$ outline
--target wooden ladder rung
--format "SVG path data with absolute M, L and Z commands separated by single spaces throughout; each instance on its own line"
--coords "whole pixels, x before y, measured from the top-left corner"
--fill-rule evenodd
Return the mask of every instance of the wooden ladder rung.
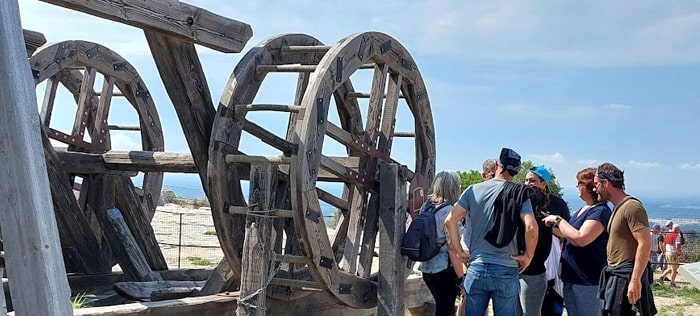
M 393 136 L 396 137 L 415 137 L 415 132 L 394 132 Z
M 238 104 L 240 105 L 235 105 L 235 109 L 236 113 L 243 113 L 255 111 L 275 111 L 282 112 L 299 113 L 303 113 L 303 106 L 293 105 L 269 104 Z
M 288 157 L 280 156 L 276 157 L 264 156 L 240 155 L 241 154 L 230 154 L 225 156 L 225 161 L 228 163 L 237 163 L 260 164 L 266 164 L 281 165 L 290 164 L 292 158 Z
M 286 46 L 282 47 L 282 53 L 326 53 L 333 46 L 315 45 L 313 46 Z
M 230 206 L 228 210 L 229 215 L 230 214 L 245 215 L 250 213 L 251 214 L 267 216 L 273 217 L 288 218 L 293 218 L 294 213 L 292 210 L 276 209 L 265 211 L 256 212 L 250 211 L 250 207 L 242 206 Z
M 310 73 L 315 71 L 318 65 L 312 65 L 290 64 L 284 65 L 258 65 L 256 68 L 257 73 L 262 73 L 279 72 L 288 73 L 290 72 L 295 73 L 302 72 L 302 73 L 306 72 Z M 373 69 L 376 65 L 373 63 L 360 65 L 359 69 Z
M 119 130 L 126 131 L 140 131 L 142 127 L 138 126 L 128 126 L 112 125 L 108 125 L 108 128 L 113 131 Z
M 370 93 L 356 92 L 348 92 L 346 96 L 347 99 L 358 98 L 370 98 Z M 399 98 L 404 98 L 403 94 L 401 94 L 400 93 Z M 384 98 L 386 98 L 386 95 L 384 95 Z
M 113 92 L 112 95 L 112 97 L 123 97 L 124 95 L 123 93 L 119 92 Z M 100 92 L 94 92 L 94 95 L 96 96 L 100 96 L 103 94 Z
M 320 291 L 322 288 L 314 281 L 298 280 L 278 278 L 274 278 L 270 281 L 269 285 L 289 286 L 295 288 L 299 288 L 303 290 L 315 290 Z
M 302 256 L 285 254 L 275 254 L 275 256 L 274 260 L 280 262 L 290 263 L 301 264 L 307 264 L 306 257 Z

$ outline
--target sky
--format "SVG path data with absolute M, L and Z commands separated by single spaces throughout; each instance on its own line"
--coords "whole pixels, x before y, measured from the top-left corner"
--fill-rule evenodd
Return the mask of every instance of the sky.
M 485 159 L 497 157 L 501 147 L 512 147 L 525 159 L 551 168 L 564 189 L 564 195 L 575 195 L 576 171 L 610 161 L 625 171 L 627 193 L 649 195 L 700 194 L 700 151 L 697 147 L 700 90 L 696 86 L 700 79 L 700 2 L 682 1 L 562 1 L 398 1 L 354 0 L 351 5 L 340 1 L 256 1 L 190 0 L 185 2 L 251 25 L 254 35 L 241 54 L 227 54 L 196 46 L 215 103 L 220 99 L 232 70 L 244 53 L 266 38 L 285 33 L 307 33 L 330 45 L 350 34 L 371 31 L 386 32 L 404 45 L 417 63 L 428 90 L 436 131 L 437 169 L 478 170 Z M 148 87 L 157 106 L 164 132 L 167 152 L 189 152 L 177 116 L 156 69 L 142 30 L 34 0 L 19 0 L 23 28 L 42 32 L 50 43 L 77 39 L 97 42 L 114 50 L 135 66 Z M 267 82 L 257 102 L 290 103 L 293 93 L 293 81 L 288 77 Z M 138 150 L 139 137 L 132 132 L 116 132 L 112 135 L 113 149 Z M 127 109 L 122 113 L 113 105 L 109 123 L 129 125 L 134 119 Z M 369 91 L 371 76 L 360 75 L 352 79 L 357 91 Z M 412 127 L 412 118 L 399 113 L 397 131 Z M 413 159 L 410 150 L 398 149 L 402 142 L 397 140 L 394 155 Z M 241 146 L 255 152 L 255 141 L 244 141 Z M 65 122 L 72 126 L 73 115 L 67 106 Z

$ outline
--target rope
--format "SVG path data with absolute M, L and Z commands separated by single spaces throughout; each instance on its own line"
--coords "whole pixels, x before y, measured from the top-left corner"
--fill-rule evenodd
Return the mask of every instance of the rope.
M 239 298 L 237 303 L 240 305 L 244 305 L 247 308 L 251 308 L 263 311 L 267 310 L 265 307 L 261 307 L 248 302 L 250 300 L 265 290 L 274 277 L 279 271 L 281 267 L 281 262 L 275 262 L 275 268 L 270 270 L 264 283 L 263 286 L 252 293 L 243 298 Z M 274 252 L 272 252 L 273 259 L 275 256 Z

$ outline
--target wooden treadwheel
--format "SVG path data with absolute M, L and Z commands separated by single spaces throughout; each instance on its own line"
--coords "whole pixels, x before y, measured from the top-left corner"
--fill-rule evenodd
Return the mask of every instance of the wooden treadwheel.
M 46 89 L 44 93 L 41 111 L 41 122 L 46 127 L 49 138 L 67 145 L 67 151 L 99 154 L 108 153 L 111 149 L 110 130 L 131 130 L 140 132 L 142 151 L 164 151 L 164 139 L 157 110 L 148 90 L 133 66 L 118 54 L 100 44 L 84 41 L 66 41 L 40 48 L 29 60 L 36 86 L 46 80 Z M 71 132 L 62 132 L 52 124 L 52 115 L 59 85 L 63 86 L 72 95 L 77 107 Z M 163 172 L 144 172 L 141 201 L 148 212 L 149 219 L 153 217 L 161 192 L 163 177 Z M 127 127 L 108 125 L 108 118 L 113 97 L 124 97 L 135 110 L 139 121 L 139 125 Z M 100 92 L 94 90 L 95 80 L 100 77 L 104 78 Z M 87 194 L 87 190 L 81 190 L 81 194 Z
M 290 225 L 290 219 L 281 219 L 276 226 L 277 233 L 272 244 L 276 260 L 282 262 L 281 269 L 271 283 L 274 288 L 267 295 L 276 298 L 297 299 L 303 295 L 302 289 L 322 289 L 340 302 L 353 308 L 365 308 L 377 306 L 377 283 L 372 278 L 372 263 L 378 230 L 379 206 L 377 173 L 380 162 L 395 162 L 414 165 L 406 172 L 406 179 L 416 188 L 426 189 L 434 174 L 435 162 L 434 130 L 430 105 L 422 78 L 411 55 L 395 40 L 386 34 L 371 32 L 352 35 L 329 47 L 306 35 L 294 34 L 280 36 L 265 41 L 245 55 L 234 71 L 221 100 L 212 131 L 208 174 L 213 217 L 221 245 L 234 273 L 240 277 L 245 228 L 245 203 L 240 182 L 248 177 L 245 163 L 226 163 L 226 155 L 246 153 L 240 147 L 242 131 L 247 132 L 291 159 L 290 165 L 278 167 L 278 184 L 272 188 L 276 193 L 273 215 L 280 217 L 292 217 L 294 226 Z M 252 104 L 263 81 L 269 72 L 299 72 L 293 105 Z M 291 112 L 285 136 L 277 136 L 247 119 L 246 113 L 256 110 Z M 374 69 L 370 94 L 355 92 L 349 78 L 360 69 Z M 392 156 L 392 143 L 396 135 L 414 137 L 412 153 L 414 157 L 402 159 Z M 412 131 L 399 134 L 394 129 L 400 104 L 405 103 L 408 115 L 413 117 Z M 336 207 L 342 214 L 335 234 L 328 231 L 323 215 L 322 204 Z M 324 142 L 333 142 L 343 148 L 342 153 L 335 157 L 323 151 Z M 334 183 L 342 186 L 342 195 L 337 196 L 326 189 Z M 360 101 L 367 97 L 367 122 L 363 122 Z M 335 115 L 329 118 L 329 109 L 333 104 Z

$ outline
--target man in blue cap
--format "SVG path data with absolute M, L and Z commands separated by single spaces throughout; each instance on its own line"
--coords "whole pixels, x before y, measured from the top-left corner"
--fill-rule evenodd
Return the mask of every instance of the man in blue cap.
M 541 219 L 548 215 L 555 215 L 562 219 L 569 220 L 569 211 L 568 206 L 564 200 L 557 196 L 549 194 L 548 185 L 552 178 L 551 173 L 544 165 L 538 165 L 529 169 L 525 179 L 525 184 L 532 187 L 544 197 L 544 205 L 541 212 L 536 212 L 535 216 L 538 220 L 539 236 L 534 256 L 530 265 L 520 276 L 520 311 L 519 315 L 549 315 L 551 310 L 551 306 L 547 306 L 543 312 L 543 303 L 547 289 L 546 269 L 544 263 L 549 256 L 552 244 L 552 227 L 547 227 Z
M 517 314 L 519 284 L 517 274 L 528 266 L 534 253 L 537 240 L 537 225 L 530 200 L 530 188 L 521 184 L 511 183 L 512 179 L 521 169 L 520 155 L 512 149 L 503 148 L 499 157 L 494 178 L 468 187 L 462 194 L 445 221 L 450 243 L 459 257 L 470 262 L 467 273 L 464 278 L 464 288 L 467 295 L 465 316 L 484 316 L 488 304 L 492 299 L 494 315 L 513 315 Z M 463 234 L 462 239 L 470 238 L 470 248 L 468 253 L 461 246 L 458 225 L 466 216 L 470 217 L 470 234 Z M 524 251 L 519 255 L 517 238 L 515 236 L 521 223 L 524 227 Z

